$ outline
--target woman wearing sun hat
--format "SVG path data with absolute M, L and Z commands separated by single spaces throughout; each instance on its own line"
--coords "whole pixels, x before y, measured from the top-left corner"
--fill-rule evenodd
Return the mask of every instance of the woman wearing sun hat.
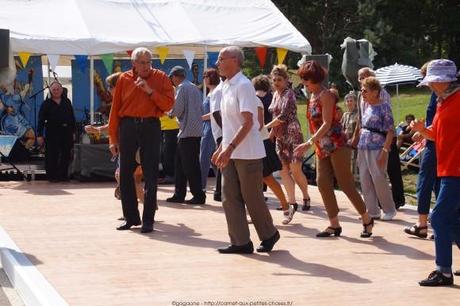
M 452 240 L 460 246 L 460 198 L 458 194 L 460 187 L 460 145 L 460 126 L 458 122 L 460 115 L 460 86 L 457 81 L 457 69 L 453 61 L 440 59 L 431 61 L 428 67 L 426 76 L 418 86 L 429 86 L 438 97 L 437 102 L 437 111 L 431 127 L 426 127 L 423 120 L 416 120 L 411 123 L 411 127 L 422 134 L 426 138 L 435 142 L 437 159 L 437 175 L 440 180 L 440 190 L 431 217 L 431 223 L 435 233 L 436 270 L 430 273 L 427 278 L 418 283 L 422 286 L 448 286 L 453 285 L 452 262 Z

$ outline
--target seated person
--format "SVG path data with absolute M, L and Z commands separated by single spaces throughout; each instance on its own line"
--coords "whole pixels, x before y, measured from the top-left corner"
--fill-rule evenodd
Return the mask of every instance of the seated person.
M 409 114 L 405 116 L 405 121 L 400 123 L 397 127 L 396 129 L 397 137 L 397 147 L 400 148 L 404 145 L 408 146 L 412 145 L 413 142 L 412 137 L 414 133 L 414 131 L 412 131 L 410 127 L 410 123 L 414 120 L 415 120 L 415 116 L 413 114 Z

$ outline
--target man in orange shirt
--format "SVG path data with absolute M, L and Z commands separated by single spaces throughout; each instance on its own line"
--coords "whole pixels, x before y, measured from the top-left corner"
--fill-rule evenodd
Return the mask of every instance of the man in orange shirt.
M 133 68 L 120 76 L 114 91 L 109 121 L 109 132 L 110 150 L 114 156 L 120 154 L 120 186 L 122 206 L 125 222 L 116 229 L 119 230 L 127 230 L 141 224 L 133 175 L 137 164 L 135 159 L 136 151 L 140 149 L 140 156 L 144 177 L 144 206 L 141 233 L 148 233 L 153 231 L 154 216 L 157 208 L 157 184 L 159 157 L 160 139 L 161 134 L 159 117 L 171 109 L 174 103 L 174 91 L 171 83 L 166 74 L 159 70 L 152 68 L 151 63 L 152 54 L 147 48 L 138 48 L 133 51 L 131 56 Z

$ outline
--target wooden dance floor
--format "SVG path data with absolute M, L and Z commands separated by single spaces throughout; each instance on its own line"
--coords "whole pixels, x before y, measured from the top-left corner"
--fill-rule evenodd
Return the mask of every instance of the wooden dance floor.
M 0 224 L 20 249 L 69 305 L 220 305 L 268 305 L 454 305 L 460 296 L 460 276 L 456 280 L 457 286 L 449 288 L 421 288 L 417 282 L 426 277 L 434 267 L 434 243 L 426 239 L 411 238 L 403 233 L 403 228 L 413 223 L 418 218 L 415 210 L 403 207 L 393 222 L 377 221 L 372 239 L 359 238 L 362 227 L 358 216 L 344 195 L 338 192 L 343 232 L 340 238 L 318 239 L 314 235 L 328 225 L 326 216 L 317 187 L 309 187 L 313 208 L 308 212 L 297 212 L 291 224 L 281 225 L 282 213 L 276 210 L 277 202 L 269 192 L 268 204 L 275 223 L 282 237 L 271 254 L 223 255 L 217 253 L 216 248 L 228 244 L 227 226 L 221 204 L 212 200 L 212 192 L 208 191 L 207 205 L 199 206 L 165 203 L 165 199 L 172 195 L 173 186 L 160 186 L 158 194 L 160 208 L 157 214 L 154 233 L 141 235 L 139 228 L 121 232 L 115 230 L 121 213 L 120 202 L 113 197 L 113 183 L 81 183 L 75 182 L 51 184 L 41 181 L 29 182 L 0 182 Z M 454 248 L 454 269 L 460 269 L 460 252 Z M 257 247 L 259 241 L 254 229 L 250 224 L 252 240 Z M 215 181 L 211 180 L 207 190 L 212 190 Z

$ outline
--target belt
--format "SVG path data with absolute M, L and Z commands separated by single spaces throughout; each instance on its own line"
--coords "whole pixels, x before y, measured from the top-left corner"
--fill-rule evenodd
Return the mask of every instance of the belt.
M 153 122 L 157 120 L 160 120 L 156 117 L 123 117 L 122 120 L 126 120 L 131 121 L 137 123 L 149 122 Z
M 373 128 L 365 126 L 362 127 L 362 128 L 374 133 L 381 134 L 379 135 L 386 136 L 387 134 L 387 132 L 386 131 L 382 131 L 378 129 Z

